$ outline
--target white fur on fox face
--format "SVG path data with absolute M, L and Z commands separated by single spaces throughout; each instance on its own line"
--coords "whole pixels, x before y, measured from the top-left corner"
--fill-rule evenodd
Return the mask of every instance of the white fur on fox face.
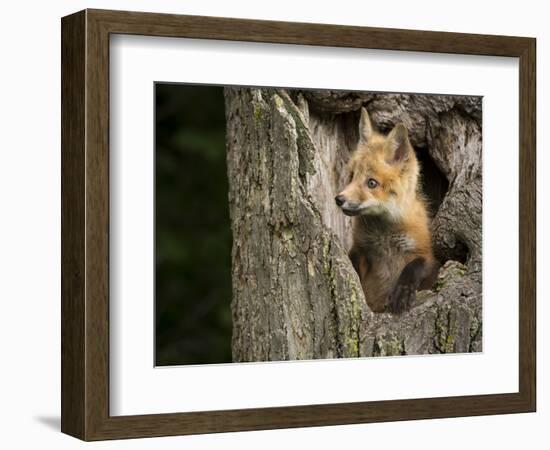
M 382 215 L 387 216 L 391 220 L 395 222 L 400 220 L 402 216 L 401 208 L 397 204 L 393 199 L 386 202 L 381 202 L 375 199 L 369 199 L 368 201 L 364 202 L 359 206 L 360 214 L 363 215 Z

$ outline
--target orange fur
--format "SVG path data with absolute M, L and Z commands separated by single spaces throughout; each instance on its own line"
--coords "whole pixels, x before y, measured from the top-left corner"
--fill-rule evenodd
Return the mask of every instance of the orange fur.
M 350 176 L 350 182 L 335 199 L 346 214 L 354 216 L 353 243 L 350 255 L 359 274 L 367 302 L 373 311 L 383 311 L 404 267 L 416 258 L 422 258 L 426 265 L 426 275 L 434 264 L 429 219 L 425 201 L 419 189 L 419 164 L 409 140 L 406 128 L 400 123 L 386 136 L 379 133 L 372 127 L 368 114 L 363 107 L 361 118 L 359 143 L 348 165 Z

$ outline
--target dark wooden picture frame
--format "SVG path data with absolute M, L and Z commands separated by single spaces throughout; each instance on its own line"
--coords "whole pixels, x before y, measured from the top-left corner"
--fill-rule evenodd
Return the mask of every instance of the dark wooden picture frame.
M 84 440 L 95 440 L 345 424 L 525 412 L 536 409 L 536 40 L 531 38 L 280 22 L 98 10 L 86 10 L 62 18 L 62 377 L 62 431 Z M 280 407 L 252 409 L 127 416 L 109 416 L 109 38 L 110 34 L 126 34 L 359 48 L 512 57 L 519 58 L 519 168 L 520 174 L 519 203 L 519 391 L 515 393 Z

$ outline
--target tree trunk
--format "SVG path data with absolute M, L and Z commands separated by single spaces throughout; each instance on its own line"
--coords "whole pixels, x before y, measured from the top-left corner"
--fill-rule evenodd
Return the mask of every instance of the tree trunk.
M 474 97 L 347 93 L 332 91 L 289 91 L 282 89 L 225 88 L 226 106 L 229 194 L 233 238 L 232 271 L 233 361 L 257 361 L 481 351 L 481 99 Z M 436 256 L 444 264 L 433 291 L 419 292 L 417 306 L 401 316 L 372 312 L 367 306 L 358 278 L 347 255 L 351 242 L 351 220 L 336 207 L 333 198 L 345 183 L 343 168 L 357 142 L 358 110 L 365 105 L 374 124 L 384 133 L 398 122 L 405 122 L 423 168 L 426 190 L 435 216 L 432 223 Z

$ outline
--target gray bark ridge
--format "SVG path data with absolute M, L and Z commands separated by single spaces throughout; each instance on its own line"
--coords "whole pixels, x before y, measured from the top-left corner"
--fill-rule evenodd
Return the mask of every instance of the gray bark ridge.
M 436 290 L 419 293 L 419 305 L 401 316 L 373 313 L 366 304 L 359 280 L 348 258 L 350 221 L 334 208 L 332 197 L 342 183 L 342 167 L 354 146 L 353 117 L 333 111 L 319 110 L 311 93 L 289 93 L 283 89 L 226 88 L 227 153 L 230 209 L 233 236 L 232 271 L 233 358 L 235 362 L 338 358 L 474 351 L 481 351 L 481 273 L 476 264 L 481 255 L 471 251 L 466 266 L 450 260 L 442 269 Z M 442 251 L 453 246 L 452 214 L 435 221 L 442 239 L 447 238 Z M 434 121 L 425 125 L 425 136 L 441 145 L 433 147 L 435 153 L 446 144 Z M 378 99 L 375 94 L 361 98 L 359 105 Z M 463 186 L 457 174 L 456 193 Z M 454 202 L 452 195 L 443 201 Z M 463 176 L 463 180 L 470 181 L 470 176 Z M 449 120 L 456 120 L 451 112 Z

